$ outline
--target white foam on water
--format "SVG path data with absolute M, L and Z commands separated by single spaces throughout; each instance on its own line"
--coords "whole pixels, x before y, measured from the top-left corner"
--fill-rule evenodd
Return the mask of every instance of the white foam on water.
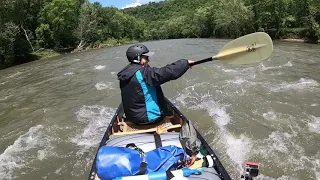
M 255 178 L 253 179 L 258 180 L 297 180 L 299 179 L 295 178 L 289 176 L 285 176 L 283 174 L 282 176 L 278 178 L 274 178 L 261 174 L 260 174 Z
M 74 61 L 80 61 L 82 59 L 74 59 Z
M 7 77 L 8 78 L 12 78 L 21 74 L 23 73 L 21 72 L 18 71 L 18 72 L 14 74 Z
M 73 75 L 75 73 L 71 72 L 68 72 L 63 75 Z
M 1 82 L 0 85 L 3 85 L 7 83 L 7 81 L 3 81 L 5 82 Z
M 74 137 L 70 138 L 71 142 L 72 142 L 79 146 L 84 147 L 81 149 L 85 151 L 91 147 L 96 146 L 101 140 L 114 114 L 116 110 L 117 109 L 101 106 L 96 105 L 94 106 L 83 106 L 76 114 L 77 117 L 76 120 L 85 124 L 85 127 Z
M 286 153 L 290 150 L 289 146 L 288 142 L 289 144 L 287 137 L 289 137 L 288 134 L 286 134 L 278 132 L 272 132 L 269 136 L 268 140 L 272 142 L 271 146 L 272 150 L 278 151 L 279 152 Z
M 303 156 L 300 158 L 303 163 L 304 161 L 304 164 L 309 164 L 309 167 L 308 168 L 310 171 L 313 170 L 314 174 L 316 180 L 320 180 L 320 152 L 318 151 L 319 152 L 315 155 L 310 157 Z
M 8 95 L 4 97 L 2 97 L 4 98 L 0 97 L 0 101 L 3 101 L 9 99 L 11 97 L 13 97 L 13 95 Z
M 111 89 L 109 90 L 114 89 L 116 89 L 114 87 L 114 85 L 115 87 L 114 82 L 108 82 L 106 83 L 100 82 L 95 85 L 95 86 L 97 90 Z
M 234 72 L 234 73 L 238 72 L 238 71 L 231 69 L 226 69 L 222 68 L 222 71 L 230 73 L 230 72 Z
M 174 101 L 175 105 L 179 106 L 180 104 L 187 107 L 191 107 L 196 108 L 195 105 L 198 105 L 198 101 L 203 101 L 210 98 L 210 95 L 206 94 L 198 94 L 195 89 L 201 89 L 201 87 L 203 88 L 207 86 L 212 86 L 210 87 L 214 86 L 208 83 L 197 83 L 193 85 L 186 88 L 182 90 L 182 92 L 177 95 L 174 99 L 175 99 Z
M 227 147 L 227 151 L 226 151 L 228 155 L 232 160 L 235 163 L 241 168 L 241 165 L 248 159 L 248 155 L 251 150 L 253 146 L 252 140 L 244 135 L 243 134 L 239 137 L 237 138 L 232 135 L 229 133 L 227 134 L 225 134 L 224 138 L 222 138 L 226 140 L 224 142 Z
M 196 107 L 200 109 L 205 109 L 214 120 L 217 125 L 218 125 L 220 129 L 224 129 L 226 128 L 225 126 L 230 123 L 231 120 L 229 114 L 226 112 L 225 107 L 222 106 L 216 102 L 212 100 L 208 100 L 210 101 L 205 101 L 194 107 Z
M 177 103 L 193 109 L 202 109 L 207 111 L 209 115 L 210 116 L 214 119 L 215 123 L 219 126 L 220 129 L 224 129 L 226 125 L 230 123 L 231 120 L 229 115 L 226 111 L 225 106 L 221 105 L 213 100 L 212 99 L 211 95 L 207 94 L 199 94 L 195 91 L 199 88 L 199 89 L 203 88 L 203 86 L 207 85 L 211 85 L 207 83 L 198 83 L 196 84 L 188 87 L 184 89 L 182 93 L 180 93 L 176 98 L 175 96 L 175 101 L 177 101 Z
M 279 69 L 283 67 L 283 66 L 287 67 L 291 67 L 294 65 L 290 62 L 292 61 L 288 61 L 287 63 L 283 65 L 275 66 L 267 67 L 262 63 L 259 65 L 260 71 L 266 71 L 272 69 Z
M 228 84 L 233 83 L 234 84 L 238 84 L 238 85 L 246 82 L 250 82 L 248 80 L 241 78 L 237 78 L 234 80 L 227 80 L 227 82 Z
M 231 121 L 230 115 L 227 113 L 226 108 L 229 105 L 222 105 L 212 99 L 211 95 L 204 95 L 200 94 L 200 95 L 195 92 L 195 89 L 203 87 L 200 84 L 198 85 L 191 86 L 183 90 L 183 93 L 180 93 L 175 99 L 177 102 L 177 104 L 181 104 L 188 108 L 195 109 L 205 110 L 209 115 L 217 126 L 219 130 L 218 135 L 219 133 L 219 141 L 218 145 L 221 145 L 226 152 L 229 157 L 240 173 L 244 170 L 242 166 L 245 161 L 248 157 L 249 153 L 253 146 L 253 141 L 249 138 L 242 134 L 237 138 L 228 131 L 227 126 Z
M 95 68 L 93 69 L 100 70 L 105 69 L 106 66 L 98 65 L 93 67 Z
M 5 150 L 0 156 L 0 177 L 12 179 L 12 172 L 19 169 L 26 167 L 31 163 L 36 160 L 42 160 L 48 157 L 48 153 L 50 150 L 50 146 L 47 137 L 44 137 L 43 131 L 42 131 L 44 127 L 41 125 L 36 125 L 38 126 L 31 127 L 28 132 L 18 138 L 12 145 L 8 146 Z M 42 149 L 38 151 L 38 157 L 34 157 L 33 153 L 35 148 Z
M 314 103 L 315 104 L 311 104 L 310 106 L 315 107 L 320 105 L 320 104 Z
M 58 168 L 57 171 L 56 169 L 54 173 L 56 174 L 60 174 L 61 169 L 62 171 L 62 166 L 61 168 Z
M 263 113 L 264 120 L 265 119 L 269 121 L 274 121 L 278 119 L 278 118 L 275 112 L 271 110 L 266 113 Z
M 110 71 L 111 75 L 116 75 L 118 73 L 116 72 L 111 72 Z
M 40 161 L 41 160 L 45 159 L 47 151 L 45 150 L 39 150 L 37 151 L 38 155 L 37 157 Z
M 200 83 L 183 89 L 181 93 L 174 98 L 175 103 L 191 109 L 197 109 L 204 110 L 211 116 L 213 121 L 218 126 L 218 132 L 214 132 L 219 138 L 215 140 L 217 146 L 222 146 L 220 147 L 215 147 L 225 152 L 234 169 L 240 173 L 243 173 L 243 165 L 246 160 L 253 156 L 253 157 L 257 156 L 263 158 L 264 164 L 273 164 L 284 170 L 284 172 L 288 172 L 304 170 L 308 167 L 310 163 L 307 164 L 305 159 L 300 158 L 305 155 L 305 150 L 297 142 L 298 133 L 291 128 L 291 132 L 285 132 L 277 131 L 273 132 L 265 139 L 254 140 L 242 134 L 239 136 L 235 136 L 228 130 L 227 125 L 231 123 L 232 119 L 226 110 L 228 106 L 213 100 L 212 94 L 196 94 L 203 87 Z M 282 117 L 275 111 L 269 108 L 265 113 L 261 114 L 265 120 L 274 121 Z M 297 174 L 292 175 L 290 173 L 284 175 L 281 177 L 276 179 L 282 180 L 291 179 Z M 260 175 L 260 179 L 273 179 L 266 176 Z M 319 169 L 311 170 L 315 172 Z M 310 159 L 313 163 L 314 160 Z M 311 166 L 312 169 L 315 166 Z
M 251 139 L 242 134 L 240 137 L 236 137 L 229 132 L 227 128 L 227 126 L 231 121 L 230 115 L 226 112 L 225 106 L 223 106 L 212 100 L 208 100 L 210 101 L 205 101 L 199 104 L 197 107 L 201 109 L 205 109 L 213 119 L 214 123 L 218 125 L 220 131 L 219 133 L 220 137 L 219 142 L 218 144 L 222 145 L 226 150 L 227 155 L 228 155 L 237 169 L 240 173 L 244 170 L 242 166 L 245 161 L 248 157 L 250 151 L 251 151 L 253 144 Z
M 320 117 L 316 117 L 311 115 L 310 117 L 311 121 L 311 122 L 308 123 L 309 131 L 320 134 Z
M 290 62 L 292 61 L 288 61 L 287 63 L 282 66 L 291 67 L 294 65 Z
M 276 69 L 280 67 L 267 67 L 262 63 L 259 65 L 260 71 L 266 71 L 270 69 Z
M 312 90 L 316 87 L 319 87 L 320 84 L 316 81 L 312 79 L 309 79 L 301 78 L 299 81 L 291 83 L 284 83 L 277 85 L 273 87 L 271 87 L 271 91 L 276 92 L 285 91 L 294 89 L 295 90 Z
M 299 170 L 306 170 L 306 165 L 305 160 L 301 158 L 305 153 L 304 148 L 300 146 L 296 143 L 297 139 L 296 138 L 298 134 L 294 132 L 291 134 L 286 132 L 274 131 L 269 136 L 267 139 L 256 141 L 254 145 L 255 147 L 251 153 L 264 159 L 265 163 L 270 164 L 275 164 L 278 168 L 282 169 L 286 172 L 288 171 L 295 172 Z

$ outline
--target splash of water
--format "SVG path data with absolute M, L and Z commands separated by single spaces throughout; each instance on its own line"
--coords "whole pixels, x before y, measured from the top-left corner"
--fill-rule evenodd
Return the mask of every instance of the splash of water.
M 0 156 L 0 176 L 3 179 L 12 179 L 12 173 L 18 169 L 21 169 L 27 166 L 31 163 L 36 160 L 42 160 L 48 158 L 50 155 L 51 148 L 50 145 L 50 141 L 49 137 L 45 137 L 43 130 L 45 128 L 41 125 L 36 125 L 38 126 L 31 127 L 28 132 L 22 135 L 17 139 L 16 139 L 12 145 L 8 146 L 5 150 Z M 38 149 L 38 151 L 34 151 L 34 149 Z
M 71 142 L 75 143 L 77 145 L 82 147 L 82 150 L 86 150 L 97 145 L 100 141 L 114 114 L 116 110 L 113 108 L 106 107 L 102 106 L 95 105 L 93 106 L 83 106 L 76 114 L 77 117 L 76 120 L 82 123 L 84 123 L 85 127 L 74 137 L 70 138 Z
M 97 66 L 94 66 L 94 69 L 98 70 L 102 70 L 105 69 L 106 66 L 99 65 L 95 65 Z
M 95 86 L 97 90 L 111 89 L 109 90 L 114 89 L 115 89 L 114 86 L 115 86 L 113 82 L 108 82 L 106 83 L 100 82 L 95 85 Z

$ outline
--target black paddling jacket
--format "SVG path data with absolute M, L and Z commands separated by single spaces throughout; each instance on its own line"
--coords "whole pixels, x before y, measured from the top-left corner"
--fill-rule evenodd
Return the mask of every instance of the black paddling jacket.
M 166 104 L 163 92 L 160 85 L 171 80 L 174 80 L 180 77 L 187 71 L 189 67 L 188 60 L 183 59 L 172 63 L 160 68 L 145 66 L 138 64 L 131 63 L 118 73 L 118 79 L 120 82 L 121 93 L 124 110 L 127 119 L 137 124 L 147 124 L 152 122 L 158 119 L 163 117 L 168 114 L 168 108 Z

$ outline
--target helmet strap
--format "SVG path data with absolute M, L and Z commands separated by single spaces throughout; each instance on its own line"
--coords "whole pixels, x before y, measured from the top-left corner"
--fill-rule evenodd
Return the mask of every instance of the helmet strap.
M 136 61 L 134 58 L 133 63 L 135 63 L 139 64 L 141 61 L 141 56 L 138 56 Z
M 137 60 L 134 60 L 131 62 L 139 64 L 141 62 Z

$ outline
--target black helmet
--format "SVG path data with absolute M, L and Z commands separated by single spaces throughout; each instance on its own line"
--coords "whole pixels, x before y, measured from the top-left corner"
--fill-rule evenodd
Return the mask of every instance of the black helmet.
M 127 58 L 129 62 L 140 63 L 141 58 L 140 60 L 141 55 L 150 56 L 151 56 L 155 53 L 151 52 L 149 52 L 149 50 L 145 45 L 141 44 L 136 44 L 131 46 L 127 49 L 126 54 Z

